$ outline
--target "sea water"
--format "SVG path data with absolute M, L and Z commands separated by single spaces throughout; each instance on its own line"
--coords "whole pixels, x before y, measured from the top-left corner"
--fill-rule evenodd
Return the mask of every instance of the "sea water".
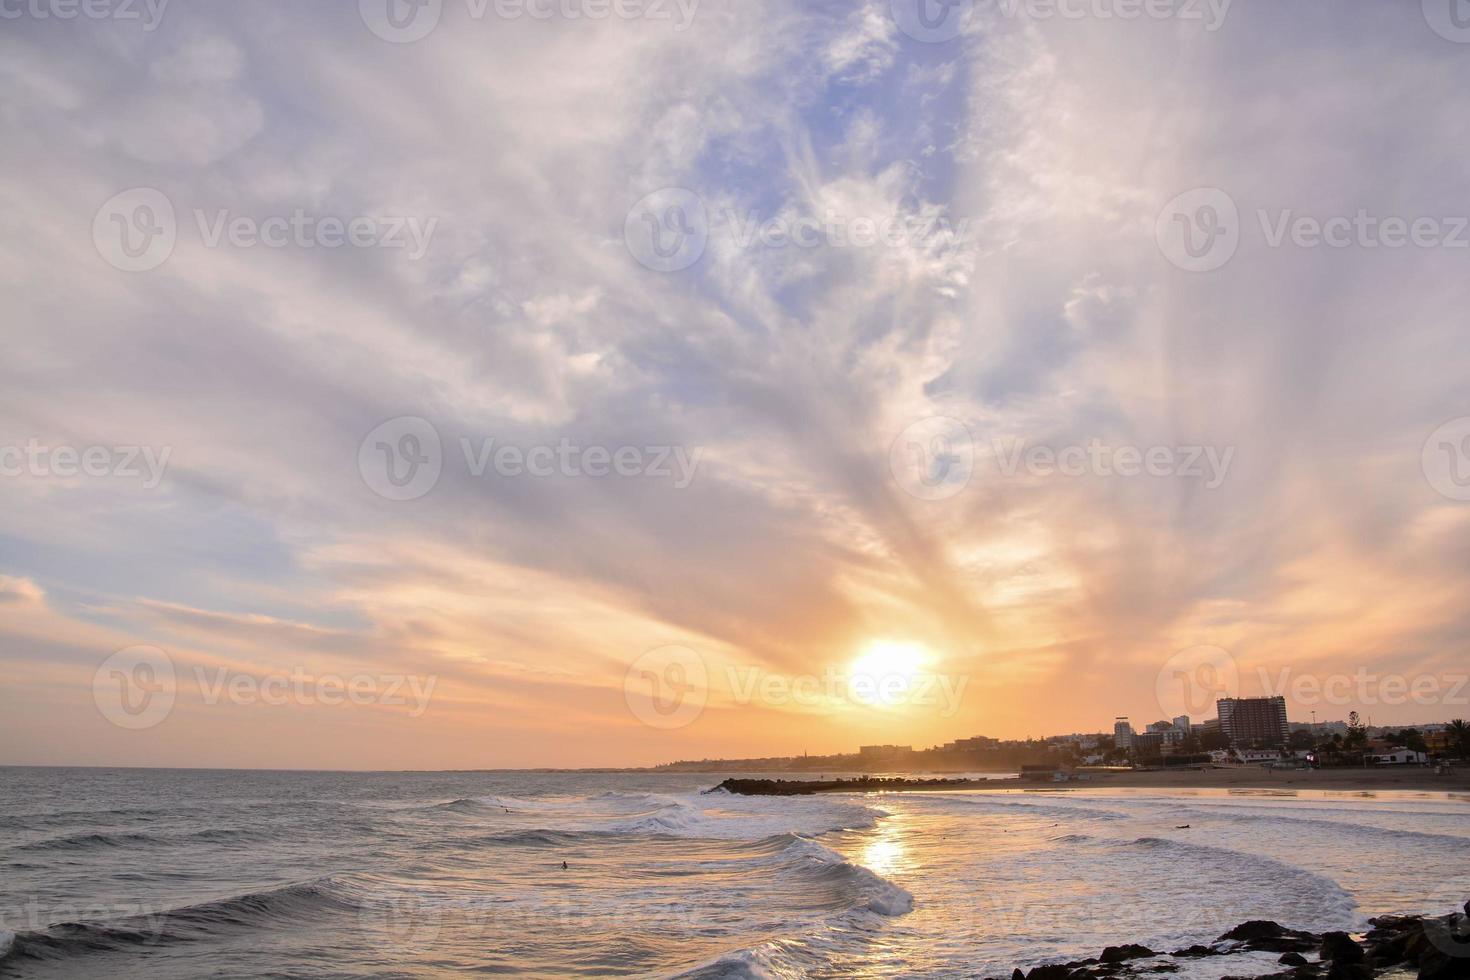
M 353 774 L 0 768 L 0 977 L 441 977 L 466 972 L 565 976 L 754 977 L 1008 977 L 1013 967 L 1095 955 L 1105 945 L 1133 941 L 1163 950 L 1211 940 L 1242 920 L 1264 918 L 1311 930 L 1361 928 L 1369 916 L 1389 912 L 1446 912 L 1470 898 L 1470 801 L 1442 795 L 1032 791 L 750 797 L 707 792 L 719 777 L 644 773 Z M 1199 960 L 1185 966 L 1203 979 L 1226 967 Z

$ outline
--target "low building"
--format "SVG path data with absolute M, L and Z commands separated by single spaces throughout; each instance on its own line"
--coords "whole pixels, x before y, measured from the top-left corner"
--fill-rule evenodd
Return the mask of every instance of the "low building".
M 1423 752 L 1414 751 L 1403 747 L 1395 747 L 1383 752 L 1376 752 L 1373 757 L 1375 764 L 1384 765 L 1424 765 L 1428 763 L 1428 755 Z
M 913 751 L 912 746 L 888 745 L 871 745 L 867 746 L 860 746 L 859 756 L 862 761 L 882 761 L 898 759 L 911 755 Z

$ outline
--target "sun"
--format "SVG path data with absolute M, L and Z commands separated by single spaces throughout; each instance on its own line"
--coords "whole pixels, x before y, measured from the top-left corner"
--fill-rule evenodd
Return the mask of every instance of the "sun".
M 850 665 L 849 676 L 856 698 L 866 702 L 893 706 L 904 702 L 908 697 L 917 678 L 924 672 L 930 656 L 921 645 L 887 640 L 874 640 Z

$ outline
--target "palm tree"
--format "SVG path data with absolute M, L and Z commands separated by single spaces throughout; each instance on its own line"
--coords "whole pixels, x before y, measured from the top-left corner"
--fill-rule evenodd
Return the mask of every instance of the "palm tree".
M 1457 745 L 1459 756 L 1463 759 L 1470 758 L 1470 726 L 1464 719 L 1457 719 L 1450 722 L 1449 731 L 1453 742 Z

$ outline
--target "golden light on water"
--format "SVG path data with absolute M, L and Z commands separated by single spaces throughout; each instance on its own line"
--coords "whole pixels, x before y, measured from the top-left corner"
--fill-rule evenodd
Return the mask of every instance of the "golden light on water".
M 864 846 L 859 864 L 884 877 L 908 870 L 911 862 L 903 842 L 903 820 L 891 815 L 882 822 L 871 840 Z

